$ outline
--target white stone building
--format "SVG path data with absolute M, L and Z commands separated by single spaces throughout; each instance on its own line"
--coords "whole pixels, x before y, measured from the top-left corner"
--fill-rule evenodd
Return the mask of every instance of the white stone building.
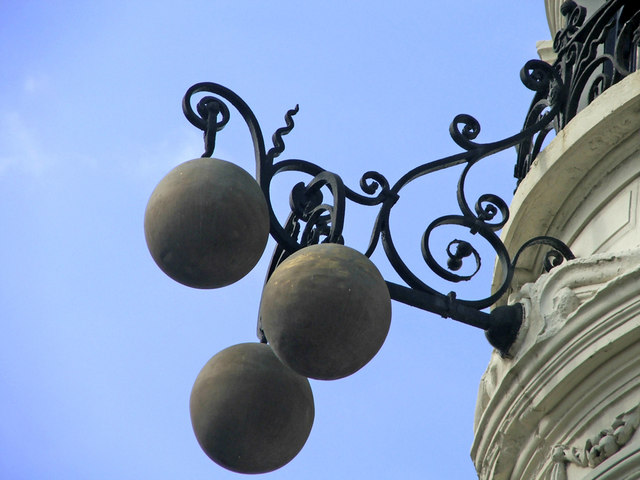
M 640 377 L 640 71 L 636 71 L 640 47 L 640 1 L 569 1 L 545 0 L 551 34 L 556 37 L 556 53 L 550 41 L 537 44 L 542 59 L 558 66 L 578 84 L 572 98 L 574 112 L 565 111 L 555 138 L 538 154 L 520 183 L 511 206 L 511 216 L 501 235 L 510 252 L 535 235 L 549 235 L 566 242 L 577 258 L 543 273 L 540 264 L 546 249 L 530 250 L 519 262 L 510 297 L 502 302 L 522 303 L 525 313 L 523 325 L 507 359 L 494 352 L 479 388 L 472 455 L 480 480 L 640 480 Z

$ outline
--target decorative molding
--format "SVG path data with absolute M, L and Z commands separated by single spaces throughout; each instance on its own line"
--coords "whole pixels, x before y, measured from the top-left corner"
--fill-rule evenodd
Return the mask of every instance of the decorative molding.
M 634 408 L 617 416 L 610 427 L 587 439 L 583 448 L 572 447 L 565 445 L 555 445 L 552 450 L 552 460 L 554 464 L 551 475 L 550 480 L 567 480 L 567 464 L 571 463 L 584 468 L 594 468 L 615 454 L 629 442 L 640 425 L 640 404 Z
M 553 48 L 553 40 L 545 40 L 536 42 L 536 49 L 541 60 L 547 63 L 552 64 L 557 60 L 557 54 Z
M 545 7 L 547 19 L 551 36 L 555 36 L 558 31 L 562 29 L 566 26 L 566 18 L 562 15 L 561 10 L 561 6 L 564 0 L 545 0 Z
M 584 447 L 586 439 L 605 429 L 618 414 L 640 405 L 640 287 L 640 247 L 626 252 L 603 253 L 570 261 L 541 276 L 537 282 L 525 286 L 510 299 L 522 304 L 526 313 L 520 333 L 510 352 L 513 357 L 504 359 L 495 352 L 479 386 L 474 429 L 475 435 L 471 453 L 480 480 L 562 480 L 563 469 L 557 467 L 550 455 L 555 445 Z M 633 448 L 640 448 L 640 435 L 636 435 L 633 446 L 625 449 L 612 460 L 593 470 L 567 463 L 568 480 L 586 479 L 619 480 L 626 478 L 608 475 L 608 466 L 622 464 Z M 612 431 L 620 443 L 625 443 L 622 426 L 635 427 L 639 421 L 624 417 L 621 425 L 618 418 Z M 586 451 L 593 456 L 611 439 L 591 438 L 591 448 L 584 448 L 579 458 L 588 458 Z M 571 456 L 570 448 L 560 451 L 565 456 Z M 610 444 L 604 452 L 611 454 Z

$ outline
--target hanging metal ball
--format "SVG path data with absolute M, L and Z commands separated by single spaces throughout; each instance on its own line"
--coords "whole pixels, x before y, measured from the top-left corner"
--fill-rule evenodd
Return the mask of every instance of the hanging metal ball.
M 303 447 L 310 433 L 314 418 L 314 405 L 312 393 L 308 380 L 289 369 L 278 360 L 268 345 L 259 343 L 248 343 L 232 346 L 222 351 L 209 360 L 197 377 L 191 393 L 190 410 L 192 425 L 197 439 L 201 447 L 210 458 L 222 467 L 236 472 L 250 474 L 270 472 L 283 466 L 295 457 Z
M 337 244 L 321 244 L 304 248 L 293 254 L 277 267 L 265 286 L 262 297 L 260 315 L 263 330 L 265 335 L 279 359 L 301 375 L 317 379 L 337 379 L 353 374 L 372 359 L 384 343 L 390 326 L 391 314 L 391 300 L 385 281 L 373 263 L 364 255 L 348 247 Z
M 168 276 L 185 285 L 197 288 L 219 288 L 233 283 L 245 276 L 257 263 L 265 248 L 269 232 L 269 213 L 263 193 L 256 181 L 249 173 L 232 163 L 214 158 L 200 158 L 183 163 L 172 170 L 162 179 L 153 192 L 146 208 L 144 224 L 146 241 L 150 252 L 156 263 Z

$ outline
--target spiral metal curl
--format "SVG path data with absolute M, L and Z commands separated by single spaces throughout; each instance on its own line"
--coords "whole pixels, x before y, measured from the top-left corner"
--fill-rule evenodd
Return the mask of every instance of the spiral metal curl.
M 274 145 L 267 154 L 267 158 L 273 159 L 280 155 L 284 151 L 285 145 L 282 137 L 287 134 L 291 132 L 295 125 L 292 117 L 299 112 L 299 105 L 296 104 L 294 108 L 287 111 L 285 115 L 285 119 L 286 127 L 282 127 L 277 129 L 273 135 L 272 140 Z
M 529 240 L 522 245 L 515 255 L 511 267 L 515 268 L 521 255 L 522 255 L 524 251 L 536 245 L 540 246 L 542 245 L 550 247 L 550 250 L 545 254 L 544 263 L 544 269 L 547 273 L 553 268 L 560 265 L 565 261 L 575 259 L 574 255 L 566 244 L 553 237 L 547 236 L 538 236 Z
M 458 114 L 453 120 L 449 128 L 450 135 L 454 142 L 464 149 L 470 150 L 478 146 L 476 143 L 472 142 L 479 134 L 481 130 L 480 122 L 472 116 L 467 114 Z M 462 124 L 462 130 L 460 127 Z

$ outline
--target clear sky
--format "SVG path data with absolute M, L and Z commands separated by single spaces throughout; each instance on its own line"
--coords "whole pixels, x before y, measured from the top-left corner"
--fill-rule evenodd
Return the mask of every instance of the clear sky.
M 256 270 L 239 282 L 221 290 L 193 290 L 172 281 L 157 268 L 147 250 L 143 232 L 143 212 L 152 189 L 171 168 L 203 153 L 202 135 L 182 116 L 180 102 L 186 88 L 199 81 L 219 82 L 240 94 L 256 113 L 268 141 L 288 108 L 301 104 L 283 158 L 303 158 L 340 174 L 353 189 L 364 172 L 377 169 L 393 183 L 414 166 L 461 151 L 448 135 L 449 122 L 459 113 L 473 114 L 484 127 L 477 141 L 496 141 L 519 131 L 532 95 L 519 81 L 519 70 L 535 53 L 535 41 L 549 38 L 542 0 L 512 1 L 274 1 L 82 1 L 0 0 L 0 478 L 14 480 L 67 479 L 208 479 L 240 478 L 211 462 L 198 447 L 189 421 L 189 394 L 197 373 L 212 355 L 233 344 L 255 340 L 257 309 L 272 242 Z M 316 410 L 315 424 L 305 448 L 289 465 L 265 477 L 276 479 L 475 479 L 469 455 L 477 386 L 492 351 L 481 331 L 394 302 L 391 331 L 379 354 L 365 368 L 348 378 L 332 382 L 312 381 Z M 411 190 L 394 220 L 402 249 L 419 254 L 420 234 L 437 215 L 459 213 L 454 190 L 458 172 L 436 174 Z M 510 200 L 515 152 L 511 150 L 481 166 L 473 178 L 479 193 L 494 192 Z M 220 133 L 216 154 L 253 172 L 252 150 L 247 130 L 235 114 L 228 129 Z M 354 220 L 346 244 L 364 250 L 372 220 L 364 212 Z M 490 272 L 466 296 L 480 298 L 487 294 Z M 283 180 L 283 189 L 273 192 L 274 202 L 286 203 L 292 185 Z M 396 280 L 380 254 L 373 256 L 387 279 Z M 490 270 L 493 260 L 490 256 L 482 264 Z

